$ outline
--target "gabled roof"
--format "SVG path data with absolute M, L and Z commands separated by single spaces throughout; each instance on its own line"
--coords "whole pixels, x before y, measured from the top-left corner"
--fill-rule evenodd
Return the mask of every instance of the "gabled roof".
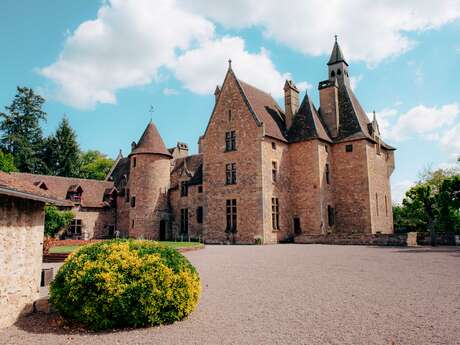
M 69 200 L 65 200 L 68 192 L 70 188 L 75 188 L 72 186 L 79 186 L 83 189 L 80 206 L 85 207 L 92 207 L 97 208 L 106 206 L 107 205 L 103 202 L 105 190 L 114 186 L 113 181 L 103 181 L 87 179 L 72 178 L 56 176 L 39 175 L 24 173 L 11 173 L 14 177 L 24 182 L 33 185 L 33 183 L 40 180 L 45 182 L 48 188 L 48 194 L 59 200 L 64 200 L 65 205 L 70 206 L 75 205 Z
M 57 198 L 49 192 L 39 188 L 29 181 L 21 179 L 17 176 L 6 173 L 0 171 L 0 194 L 13 196 L 19 198 L 32 200 L 39 201 L 45 203 L 50 203 L 54 204 L 61 205 L 65 204 L 65 201 Z
M 180 174 L 185 167 L 191 175 L 190 179 L 188 182 L 189 185 L 195 185 L 202 184 L 202 174 L 203 154 L 195 154 L 197 155 L 192 155 L 185 157 L 176 159 L 174 162 L 174 166 L 170 174 Z
M 152 154 L 159 154 L 171 157 L 170 152 L 166 148 L 162 138 L 155 125 L 151 121 L 147 126 L 139 141 L 136 145 L 134 149 L 132 150 L 131 154 L 143 154 L 147 153 Z
M 130 158 L 128 157 L 122 157 L 124 158 L 120 158 L 114 167 L 110 175 L 107 180 L 109 181 L 113 181 L 114 185 L 118 187 L 119 187 L 124 177 L 126 180 L 126 182 L 129 178 L 130 168 Z
M 330 58 L 327 64 L 327 65 L 331 65 L 337 63 L 342 62 L 346 64 L 348 67 L 348 63 L 345 60 L 343 54 L 339 45 L 336 38 Z
M 292 124 L 288 131 L 288 138 L 290 143 L 313 139 L 319 139 L 332 142 L 323 125 L 320 120 L 318 113 L 307 93 L 306 93 L 301 105 L 293 120 Z
M 282 141 L 286 141 L 285 132 L 285 117 L 283 112 L 271 95 L 245 82 L 238 80 L 243 90 L 244 94 L 248 101 L 258 120 L 265 125 L 265 134 L 271 137 L 278 139 Z

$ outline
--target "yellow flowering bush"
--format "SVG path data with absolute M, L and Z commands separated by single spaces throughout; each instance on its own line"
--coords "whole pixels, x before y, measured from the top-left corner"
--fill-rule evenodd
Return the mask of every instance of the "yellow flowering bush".
M 70 255 L 60 269 L 50 287 L 50 301 L 64 318 L 81 323 L 94 330 L 164 324 L 180 320 L 188 316 L 197 305 L 201 289 L 200 279 L 196 270 L 186 258 L 174 249 L 162 245 L 157 242 L 134 240 L 114 240 L 87 245 Z

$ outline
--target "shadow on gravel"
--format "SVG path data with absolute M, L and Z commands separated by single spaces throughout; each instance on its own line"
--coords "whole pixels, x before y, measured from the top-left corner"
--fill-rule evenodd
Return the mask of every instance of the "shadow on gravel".
M 42 334 L 72 335 L 101 335 L 113 333 L 126 332 L 143 329 L 144 328 L 130 328 L 99 331 L 98 332 L 89 330 L 81 326 L 75 325 L 71 325 L 66 322 L 56 313 L 44 314 L 46 313 L 35 313 L 18 318 L 14 325 L 20 329 L 29 333 Z
M 460 257 L 460 247 L 456 247 L 452 246 L 453 247 L 442 246 L 444 247 L 421 247 L 401 248 L 396 252 L 403 253 L 413 254 L 422 253 L 451 253 L 451 256 L 458 257 Z

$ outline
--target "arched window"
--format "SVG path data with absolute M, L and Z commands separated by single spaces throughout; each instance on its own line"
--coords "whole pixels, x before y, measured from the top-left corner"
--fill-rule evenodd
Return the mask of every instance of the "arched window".
M 338 76 L 341 75 L 341 70 L 339 69 L 338 68 L 337 73 Z
M 335 72 L 333 71 L 332 70 L 331 75 L 332 78 L 335 77 Z

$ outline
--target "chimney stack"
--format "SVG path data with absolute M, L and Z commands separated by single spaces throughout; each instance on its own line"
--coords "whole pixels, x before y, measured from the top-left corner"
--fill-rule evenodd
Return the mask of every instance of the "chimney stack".
M 285 104 L 286 127 L 288 129 L 291 127 L 294 115 L 295 115 L 299 107 L 299 91 L 295 85 L 292 80 L 287 80 L 284 86 Z

